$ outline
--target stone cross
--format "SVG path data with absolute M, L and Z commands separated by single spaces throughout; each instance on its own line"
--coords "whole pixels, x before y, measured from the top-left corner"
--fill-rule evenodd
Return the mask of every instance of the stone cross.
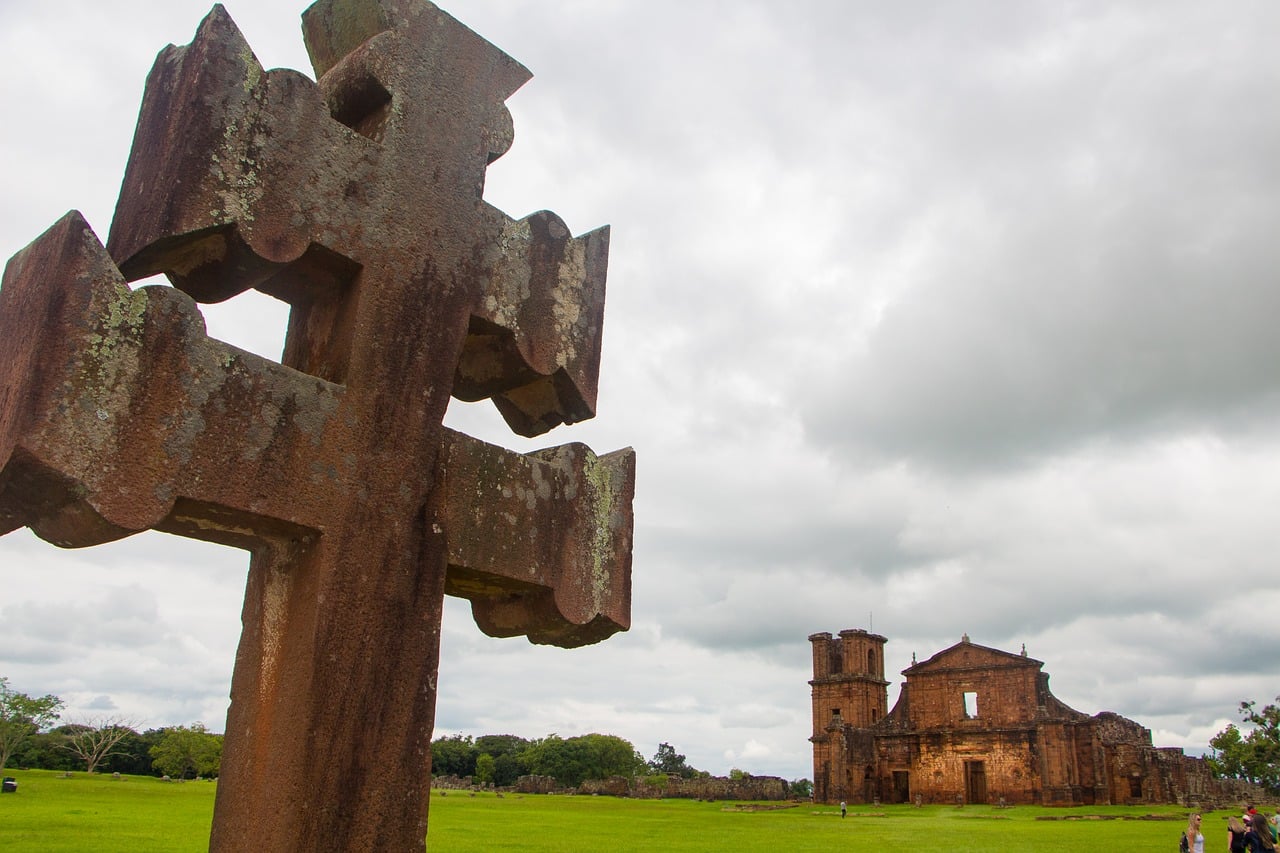
M 599 457 L 577 443 L 520 456 L 442 427 L 449 398 L 493 400 L 513 431 L 529 437 L 594 415 L 608 245 L 607 228 L 576 237 L 547 211 L 516 221 L 482 201 L 485 168 L 511 145 L 512 125 L 504 100 L 530 77 L 524 68 L 426 0 L 321 0 L 303 14 L 304 35 L 319 83 L 289 70 L 264 71 L 226 11 L 215 5 L 190 45 L 162 50 L 148 79 L 134 143 L 106 248 L 74 210 L 8 262 L 0 291 L 0 535 L 23 525 L 60 547 L 84 547 L 152 529 L 244 548 L 251 555 L 211 843 L 213 850 L 422 850 L 426 832 L 442 595 L 465 596 L 484 632 L 569 647 L 598 641 L 629 626 L 634 455 L 629 449 Z M 287 302 L 292 307 L 281 364 L 207 337 L 196 303 L 221 301 L 251 287 Z M 174 285 L 131 288 L 126 283 L 159 273 Z

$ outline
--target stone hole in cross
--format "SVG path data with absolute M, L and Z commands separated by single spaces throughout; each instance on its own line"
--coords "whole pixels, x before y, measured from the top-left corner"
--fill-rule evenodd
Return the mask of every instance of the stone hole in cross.
M 210 337 L 278 363 L 282 361 L 285 337 L 291 308 L 288 303 L 256 290 L 251 289 L 223 302 L 215 303 L 196 303 L 205 320 L 207 332 Z M 128 284 L 133 289 L 148 286 L 171 286 L 165 275 L 155 275 Z

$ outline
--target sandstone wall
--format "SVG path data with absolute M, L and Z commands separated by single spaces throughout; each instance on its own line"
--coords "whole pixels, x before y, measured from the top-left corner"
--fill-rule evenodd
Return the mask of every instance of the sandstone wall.
M 633 781 L 620 777 L 583 782 L 576 793 L 652 799 L 665 798 L 678 798 L 712 800 L 780 801 L 788 798 L 788 782 L 778 777 L 759 777 L 749 776 L 738 779 L 723 777 L 710 777 L 687 779 L 670 775 L 664 782 L 658 777 L 642 777 Z

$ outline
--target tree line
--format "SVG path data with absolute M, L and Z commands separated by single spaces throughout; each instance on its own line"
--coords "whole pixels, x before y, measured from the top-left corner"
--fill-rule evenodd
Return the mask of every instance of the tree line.
M 57 724 L 64 704 L 57 696 L 33 697 L 10 688 L 7 678 L 0 677 L 0 766 L 193 778 L 219 775 L 223 736 L 210 732 L 200 723 L 139 731 L 135 723 L 118 717 Z M 510 786 L 523 775 L 549 776 L 562 787 L 577 787 L 585 781 L 620 776 L 633 779 L 640 776 L 710 777 L 710 773 L 694 768 L 670 743 L 661 743 L 652 759 L 646 761 L 629 741 L 613 735 L 594 733 L 564 739 L 555 733 L 532 741 L 515 735 L 447 736 L 433 741 L 432 774 L 472 778 L 476 783 Z M 803 797 L 809 790 L 809 780 L 793 780 L 792 789 Z M 728 774 L 733 778 L 750 775 L 736 768 Z
M 709 772 L 695 768 L 670 743 L 660 743 L 653 757 L 646 761 L 629 741 L 616 736 L 594 733 L 565 739 L 554 733 L 544 738 L 529 740 L 515 735 L 447 736 L 433 741 L 433 776 L 471 777 L 474 783 L 504 787 L 513 785 L 519 777 L 526 775 L 549 776 L 561 787 L 576 788 L 585 781 L 620 776 L 630 779 L 661 776 L 689 779 L 711 777 Z M 809 796 L 812 789 L 808 778 L 790 781 L 790 789 L 796 796 Z M 745 771 L 735 768 L 728 774 L 732 779 L 750 776 Z
M 33 697 L 10 688 L 7 678 L 0 677 L 0 766 L 193 778 L 197 776 L 216 777 L 220 767 L 223 735 L 211 733 L 201 724 L 141 730 L 129 720 L 112 718 L 57 724 L 64 704 L 57 696 Z M 439 738 L 433 744 L 433 772 L 438 775 L 469 776 L 481 784 L 512 785 L 519 776 L 531 774 L 550 776 L 563 786 L 574 787 L 589 779 L 662 773 L 685 776 L 708 775 L 693 768 L 668 744 L 662 744 L 652 762 L 646 762 L 629 741 L 612 735 L 590 734 L 566 739 L 554 734 L 532 741 L 513 735 L 460 736 Z
M 453 736 L 439 738 L 433 742 L 432 774 L 439 776 L 471 777 L 476 783 L 508 786 L 524 775 L 541 775 L 553 777 L 561 785 L 575 787 L 589 779 L 601 779 L 616 775 L 630 777 L 647 772 L 647 764 L 631 743 L 620 737 L 595 733 L 565 739 L 554 733 L 544 738 L 529 740 L 515 735 Z
M 175 778 L 216 777 L 221 764 L 222 735 L 209 732 L 202 724 L 156 728 L 139 732 L 135 724 L 122 718 L 112 717 L 57 725 L 64 702 L 56 696 L 33 697 L 12 689 L 6 677 L 0 677 L 0 768 L 10 767 L 164 776 Z

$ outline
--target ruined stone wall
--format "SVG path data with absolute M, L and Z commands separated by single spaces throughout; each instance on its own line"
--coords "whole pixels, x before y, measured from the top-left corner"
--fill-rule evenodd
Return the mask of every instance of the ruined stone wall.
M 912 761 L 912 752 L 919 753 L 919 738 L 914 735 L 905 734 L 898 736 L 876 735 L 875 742 L 877 761 L 875 767 L 875 798 L 887 803 L 910 802 L 916 793 Z M 909 774 L 904 778 L 909 784 L 901 794 L 895 786 L 894 773 Z
M 1157 751 L 1147 744 L 1123 743 L 1111 743 L 1105 748 L 1106 758 L 1106 780 L 1112 803 L 1118 804 L 1130 804 L 1176 800 L 1176 792 L 1184 790 L 1185 786 L 1179 770 L 1165 762 L 1163 768 L 1157 764 Z
M 878 797 L 878 786 L 875 769 L 878 763 L 878 758 L 876 737 L 870 729 L 851 730 L 846 733 L 846 750 L 845 783 L 848 789 L 847 800 L 855 802 L 870 802 Z
M 648 799 L 675 798 L 715 800 L 779 801 L 789 797 L 789 784 L 779 777 L 765 776 L 748 776 L 738 779 L 723 777 L 704 777 L 685 779 L 678 776 L 669 776 L 661 783 L 653 777 L 631 780 L 617 776 L 602 780 L 588 780 L 576 789 L 579 794 L 616 796 Z
M 1127 744 L 1152 746 L 1151 731 L 1134 721 L 1114 712 L 1104 711 L 1094 716 L 1095 728 L 1099 740 L 1103 745 L 1120 744 Z
M 460 777 L 453 775 L 440 775 L 432 777 L 431 787 L 436 789 L 451 790 L 469 790 L 479 786 L 473 785 L 473 780 L 471 776 Z
M 1036 670 L 1030 667 L 975 667 L 922 674 L 912 679 L 911 725 L 916 729 L 965 726 L 975 729 L 1028 723 L 1036 717 L 1035 690 Z M 976 693 L 976 716 L 966 715 L 965 693 Z
M 813 773 L 814 802 L 827 803 L 834 802 L 839 799 L 832 783 L 833 767 L 829 751 L 821 753 L 815 752 L 815 757 Z
M 1105 790 L 1108 801 L 1116 804 L 1177 803 L 1190 807 L 1235 804 L 1261 798 L 1262 791 L 1237 780 L 1215 779 L 1205 759 L 1185 755 L 1180 748 L 1153 748 L 1149 730 L 1137 723 L 1112 712 L 1104 712 L 1093 717 L 1104 760 L 1100 773 L 1100 788 Z
M 526 775 L 518 778 L 514 787 L 515 792 L 527 794 L 548 794 L 557 792 L 561 790 L 554 778 L 550 776 L 536 775 Z
M 629 779 L 619 776 L 614 776 L 599 780 L 587 780 L 581 783 L 576 790 L 577 794 L 592 795 L 604 795 L 618 797 L 643 796 L 635 788 Z
M 1095 803 L 1102 769 L 1096 765 L 1095 734 L 1091 720 L 1082 719 L 1075 721 L 1056 721 L 1044 723 L 1038 726 L 1035 739 L 1040 761 L 1040 793 L 1038 802 L 1045 805 L 1086 805 Z
M 1037 756 L 1034 731 L 1010 729 L 1001 731 L 964 731 L 932 732 L 891 738 L 881 744 L 881 755 L 885 758 L 879 778 L 882 801 L 897 801 L 898 783 L 893 776 L 894 771 L 910 773 L 910 800 L 919 797 L 923 803 L 955 803 L 958 797 L 966 802 L 1015 803 L 1029 804 L 1039 801 L 1039 778 L 1036 770 Z M 981 786 L 978 790 L 971 790 L 971 782 Z
M 1266 798 L 1265 792 L 1258 787 L 1239 780 L 1214 778 L 1206 760 L 1202 758 L 1187 756 L 1178 748 L 1158 748 L 1152 750 L 1150 760 L 1154 784 L 1152 789 L 1159 802 L 1176 802 L 1185 806 L 1198 808 L 1225 807 L 1258 802 Z

